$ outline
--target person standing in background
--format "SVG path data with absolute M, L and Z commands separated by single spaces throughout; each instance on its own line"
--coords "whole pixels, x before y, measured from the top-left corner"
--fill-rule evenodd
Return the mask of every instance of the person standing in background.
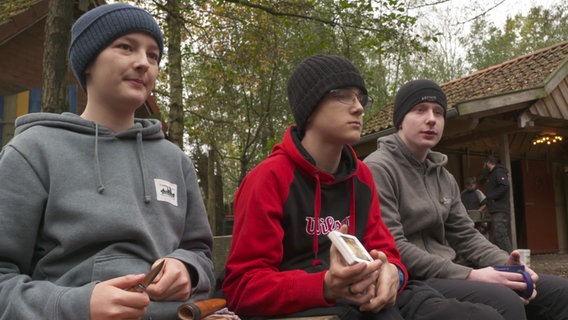
M 493 242 L 500 248 L 508 253 L 512 252 L 512 246 L 509 234 L 511 217 L 510 208 L 510 187 L 508 175 L 508 171 L 505 167 L 498 163 L 498 160 L 494 156 L 488 155 L 484 162 L 485 176 L 487 177 L 486 184 L 486 206 L 491 218 L 491 233 Z
M 486 214 L 486 196 L 482 191 L 478 189 L 477 180 L 475 177 L 469 177 L 465 179 L 465 184 L 464 189 L 461 193 L 461 200 L 475 224 L 475 228 L 481 232 L 484 236 L 488 237 L 488 222 L 484 218 Z
M 486 196 L 482 191 L 478 189 L 477 180 L 475 177 L 469 177 L 465 179 L 464 187 L 465 187 L 461 194 L 461 200 L 467 210 L 477 210 L 481 212 L 485 211 L 486 207 L 485 202 L 486 204 Z

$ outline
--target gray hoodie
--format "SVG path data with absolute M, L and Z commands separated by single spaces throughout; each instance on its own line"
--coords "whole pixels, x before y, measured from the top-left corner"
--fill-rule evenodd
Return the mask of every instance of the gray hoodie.
M 169 257 L 184 261 L 192 275 L 192 300 L 208 297 L 213 284 L 211 253 L 212 236 L 193 165 L 189 158 L 176 146 L 165 139 L 159 121 L 137 119 L 134 127 L 118 134 L 70 113 L 58 114 L 36 113 L 23 116 L 16 120 L 16 135 L 0 154 L 0 319 L 88 319 L 91 293 L 96 282 L 129 274 L 147 273 L 153 262 L 160 258 Z M 153 319 L 173 318 L 181 302 L 151 302 L 147 315 Z
M 472 269 L 455 262 L 457 252 L 471 264 L 477 268 L 505 264 L 509 255 L 492 244 L 477 231 L 460 199 L 460 191 L 455 179 L 444 167 L 447 162 L 447 156 L 438 152 L 429 151 L 426 160 L 422 163 L 416 159 L 396 133 L 378 140 L 378 149 L 369 155 L 364 161 L 372 171 L 379 196 L 383 220 L 393 235 L 402 258 L 411 278 L 418 279 L 438 278 L 461 279 L 467 278 Z

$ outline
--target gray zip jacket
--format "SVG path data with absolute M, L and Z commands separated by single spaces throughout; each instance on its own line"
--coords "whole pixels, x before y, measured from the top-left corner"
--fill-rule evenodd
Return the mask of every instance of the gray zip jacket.
M 417 279 L 439 278 L 458 279 L 466 279 L 472 269 L 455 262 L 457 252 L 471 264 L 477 268 L 505 264 L 508 258 L 508 254 L 487 241 L 476 229 L 460 199 L 460 191 L 455 179 L 444 167 L 447 162 L 447 156 L 430 150 L 423 164 L 415 158 L 397 134 L 392 134 L 378 140 L 378 149 L 369 155 L 364 161 L 372 171 L 381 202 L 381 209 L 384 221 L 394 237 L 404 263 L 408 270 L 410 278 Z
M 155 260 L 166 257 L 176 258 L 185 263 L 192 276 L 192 300 L 208 297 L 213 284 L 211 253 L 212 236 L 192 161 L 177 147 L 165 139 L 158 120 L 137 119 L 134 127 L 118 134 L 70 113 L 58 114 L 34 113 L 16 119 L 16 135 L 3 149 L 0 155 L 0 299 L 0 319 L 88 319 L 91 293 L 97 282 L 129 274 L 147 273 Z M 151 302 L 146 318 L 159 319 L 174 318 L 181 302 Z

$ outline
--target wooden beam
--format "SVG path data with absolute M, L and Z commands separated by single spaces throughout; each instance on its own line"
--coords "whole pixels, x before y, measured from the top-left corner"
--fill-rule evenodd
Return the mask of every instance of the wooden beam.
M 508 136 L 504 133 L 500 138 L 500 145 L 501 145 L 499 158 L 501 159 L 501 163 L 505 166 L 509 173 L 508 176 L 509 183 L 510 189 L 509 187 L 510 215 L 510 224 L 509 229 L 511 230 L 510 237 L 511 244 L 513 249 L 518 249 L 517 240 L 516 222 L 515 215 L 515 202 L 513 189 L 514 185 L 512 182 L 512 173 L 510 153 Z
M 475 115 L 479 117 L 490 115 L 499 114 L 523 108 L 528 106 L 527 102 L 530 106 L 531 103 L 547 95 L 546 91 L 542 88 L 536 88 L 507 94 L 488 97 L 464 102 L 460 103 L 455 106 L 458 110 L 460 116 Z
M 444 129 L 444 135 L 452 136 L 459 135 L 462 133 L 469 132 L 473 130 L 478 126 L 479 122 L 479 118 L 470 118 L 468 119 L 453 119 L 447 122 Z
M 36 3 L 31 6 L 26 10 L 8 19 L 8 21 L 0 25 L 0 46 L 11 39 L 27 29 L 38 21 L 43 19 L 47 16 L 48 10 L 48 5 L 49 1 L 43 0 Z
M 485 139 L 494 138 L 501 135 L 508 134 L 520 131 L 515 123 L 513 123 L 505 126 L 496 127 L 492 129 L 486 130 L 473 130 L 470 134 L 464 135 L 457 137 L 452 137 L 444 138 L 440 141 L 440 145 L 444 147 L 448 147 L 457 145 L 464 144 L 477 140 L 481 140 Z

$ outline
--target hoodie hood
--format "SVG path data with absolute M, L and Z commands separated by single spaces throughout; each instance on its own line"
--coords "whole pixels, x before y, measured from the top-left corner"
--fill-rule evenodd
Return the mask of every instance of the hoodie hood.
M 419 161 L 412 153 L 401 139 L 398 134 L 391 134 L 391 135 L 378 139 L 377 144 L 378 149 L 384 148 L 388 150 L 396 157 L 400 157 L 400 164 L 408 169 L 416 170 L 423 176 L 428 175 L 434 171 L 436 176 L 437 193 L 441 197 L 437 200 L 442 204 L 446 204 L 452 201 L 449 197 L 441 196 L 445 194 L 442 189 L 441 176 L 444 171 L 444 167 L 447 163 L 448 159 L 446 155 L 435 151 L 429 150 L 424 162 Z
M 141 172 L 144 202 L 149 203 L 151 198 L 149 191 L 151 182 L 148 175 L 148 168 L 145 156 L 143 142 L 145 140 L 156 140 L 164 138 L 160 121 L 153 119 L 135 119 L 135 123 L 133 127 L 121 132 L 117 133 L 92 121 L 86 120 L 75 114 L 66 112 L 62 114 L 42 113 L 33 113 L 25 115 L 16 119 L 15 126 L 16 124 L 15 136 L 25 135 L 26 131 L 31 131 L 37 128 L 57 128 L 80 134 L 82 138 L 79 143 L 83 143 L 86 139 L 91 141 L 91 151 L 94 170 L 97 178 L 96 187 L 98 193 L 103 193 L 105 189 L 104 183 L 101 172 L 100 155 L 105 152 L 100 150 L 100 143 L 116 140 L 135 140 L 139 164 Z M 50 139 L 49 135 L 45 135 L 46 139 Z M 86 145 L 85 149 L 90 149 Z
M 276 156 L 284 154 L 290 158 L 306 175 L 313 177 L 317 175 L 322 183 L 329 184 L 351 178 L 355 174 L 358 165 L 355 153 L 351 146 L 345 145 L 343 148 L 339 167 L 336 173 L 333 174 L 322 171 L 316 167 L 315 161 L 301 143 L 301 135 L 298 126 L 290 126 L 284 136 L 283 142 L 275 145 L 269 157 Z
M 407 166 L 418 167 L 442 167 L 446 165 L 448 160 L 447 156 L 444 154 L 430 150 L 428 153 L 424 163 L 418 160 L 407 147 L 398 134 L 392 134 L 387 136 L 379 138 L 377 141 L 377 149 L 385 148 L 396 154 L 408 160 L 408 162 L 401 162 L 401 165 Z
M 94 122 L 84 119 L 73 113 L 66 112 L 61 114 L 43 113 L 33 113 L 27 114 L 16 119 L 15 126 L 16 126 L 15 135 L 20 134 L 29 129 L 35 126 L 41 126 L 65 129 L 79 133 L 102 136 L 112 136 L 123 139 L 134 138 L 140 133 L 144 139 L 162 139 L 164 136 L 160 121 L 153 119 L 135 119 L 135 125 L 129 129 L 119 133 L 115 133 L 107 128 L 98 125 Z

